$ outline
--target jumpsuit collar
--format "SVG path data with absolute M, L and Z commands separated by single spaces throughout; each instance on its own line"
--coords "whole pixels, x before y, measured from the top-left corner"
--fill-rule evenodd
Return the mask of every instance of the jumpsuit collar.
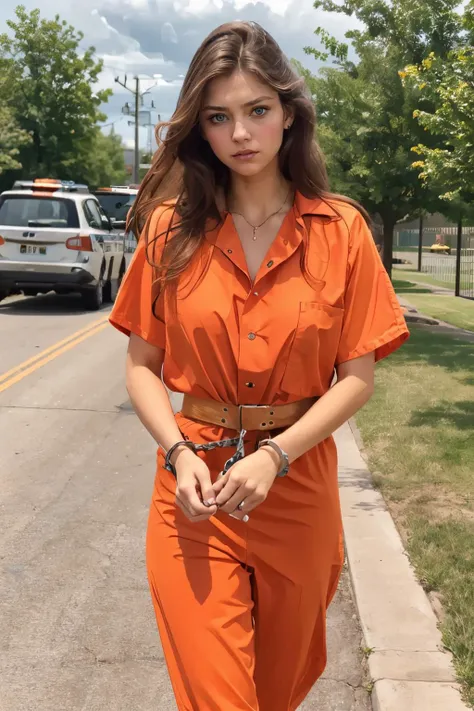
M 285 217 L 280 228 L 279 237 L 272 243 L 257 275 L 254 284 L 287 259 L 297 250 L 305 236 L 307 240 L 307 226 L 304 219 L 305 216 L 318 216 L 330 222 L 340 219 L 339 213 L 325 200 L 321 198 L 308 198 L 296 191 L 293 207 Z M 231 213 L 222 210 L 221 215 L 222 221 L 217 225 L 213 225 L 205 233 L 207 241 L 217 248 L 248 278 L 248 271 L 244 252 Z

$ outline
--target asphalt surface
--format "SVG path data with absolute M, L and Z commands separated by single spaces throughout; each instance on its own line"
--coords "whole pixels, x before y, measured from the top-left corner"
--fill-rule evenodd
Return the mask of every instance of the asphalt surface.
M 127 339 L 105 324 L 109 308 L 92 314 L 83 311 L 80 299 L 50 295 L 33 298 L 14 297 L 0 303 L 0 711 L 171 711 L 175 706 L 153 615 L 145 572 L 144 539 L 154 473 L 155 444 L 132 412 L 124 384 L 124 359 Z M 300 709 L 307 711 L 369 711 L 371 702 L 367 693 L 360 630 L 346 573 L 329 616 L 329 663 L 325 674 Z

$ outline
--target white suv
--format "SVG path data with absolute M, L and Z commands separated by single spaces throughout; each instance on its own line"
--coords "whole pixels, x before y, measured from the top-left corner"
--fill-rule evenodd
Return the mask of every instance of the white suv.
M 111 218 L 114 230 L 125 230 L 127 217 L 128 213 L 134 202 L 138 193 L 138 188 L 130 186 L 111 186 L 109 187 L 102 187 L 93 191 L 107 215 Z M 125 236 L 125 250 L 128 254 L 134 252 L 137 244 L 137 240 L 133 233 L 129 231 Z
M 124 234 L 113 230 L 112 223 L 95 196 L 89 192 L 87 186 L 53 179 L 39 179 L 32 181 L 16 181 L 12 189 L 0 194 L 0 299 L 11 293 L 21 291 L 28 296 L 53 290 L 59 293 L 81 292 L 86 309 L 98 310 L 104 301 L 114 301 L 126 267 L 124 248 Z

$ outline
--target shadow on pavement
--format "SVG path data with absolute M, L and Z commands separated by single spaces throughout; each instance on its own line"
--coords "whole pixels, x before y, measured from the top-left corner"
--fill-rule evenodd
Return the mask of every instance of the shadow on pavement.
M 33 297 L 19 298 L 13 301 L 7 300 L 0 302 L 0 316 L 43 315 L 41 316 L 74 315 L 81 315 L 89 313 L 96 313 L 100 314 L 108 309 L 109 304 L 105 304 L 96 312 L 89 311 L 85 309 L 80 294 L 58 295 L 54 293 L 50 293 Z

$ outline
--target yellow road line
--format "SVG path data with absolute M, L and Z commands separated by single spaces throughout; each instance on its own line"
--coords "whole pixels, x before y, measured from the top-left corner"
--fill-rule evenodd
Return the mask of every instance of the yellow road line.
M 40 368 L 60 355 L 68 351 L 83 341 L 105 329 L 108 324 L 102 320 L 95 327 L 88 330 L 72 340 L 65 339 L 65 345 L 56 349 L 43 357 L 38 359 L 29 367 L 22 370 L 0 384 L 0 393 L 17 383 L 27 376 Z
M 56 350 L 65 344 L 77 338 L 88 331 L 95 329 L 98 325 L 107 323 L 108 317 L 102 318 L 75 332 L 64 339 L 58 342 L 38 353 L 34 356 L 21 363 L 10 370 L 0 375 L 0 384 L 17 373 L 23 370 L 31 364 L 43 358 L 50 353 Z

